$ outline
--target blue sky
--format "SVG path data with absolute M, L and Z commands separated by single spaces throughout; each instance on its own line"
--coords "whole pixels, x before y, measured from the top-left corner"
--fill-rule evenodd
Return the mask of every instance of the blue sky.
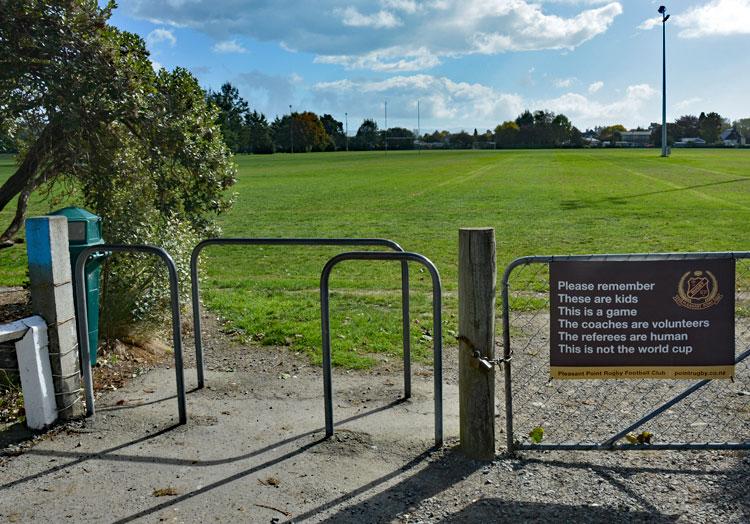
M 111 23 L 145 38 L 155 67 L 187 67 L 207 88 L 218 89 L 226 80 L 237 86 L 242 96 L 271 119 L 292 109 L 329 113 L 344 122 L 346 112 L 352 135 L 363 118 L 374 118 L 382 128 L 384 101 L 388 100 L 388 125 L 417 128 L 417 100 L 420 106 L 421 130 L 489 129 L 527 109 L 543 108 L 568 115 L 579 128 L 621 123 L 628 127 L 645 126 L 661 118 L 661 27 L 657 12 L 659 2 L 648 0 L 318 0 L 121 0 Z M 679 1 L 668 5 L 667 40 L 668 118 L 713 110 L 733 119 L 750 116 L 750 55 L 750 0 Z

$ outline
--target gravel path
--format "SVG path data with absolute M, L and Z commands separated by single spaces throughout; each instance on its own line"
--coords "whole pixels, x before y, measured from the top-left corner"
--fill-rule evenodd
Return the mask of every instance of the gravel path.
M 447 445 L 439 451 L 431 450 L 433 402 L 431 369 L 416 365 L 413 399 L 400 402 L 401 370 L 395 366 L 366 373 L 337 371 L 334 376 L 336 435 L 331 439 L 323 440 L 322 383 L 320 370 L 284 348 L 262 349 L 240 347 L 214 330 L 207 337 L 207 388 L 188 394 L 189 425 L 175 427 L 174 370 L 159 368 L 135 378 L 123 388 L 100 396 L 96 420 L 62 427 L 31 444 L 7 448 L 0 460 L 0 520 L 68 522 L 451 522 L 750 522 L 750 456 L 737 452 L 525 452 L 511 458 L 501 453 L 505 435 L 498 432 L 498 456 L 493 463 L 465 460 L 456 449 L 458 428 L 455 348 L 446 349 L 445 420 Z M 195 383 L 195 369 L 185 369 L 188 387 Z

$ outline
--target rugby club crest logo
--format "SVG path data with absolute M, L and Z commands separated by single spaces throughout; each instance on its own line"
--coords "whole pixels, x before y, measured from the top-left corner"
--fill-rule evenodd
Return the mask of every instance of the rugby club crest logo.
M 720 302 L 723 297 L 719 292 L 719 286 L 716 277 L 709 271 L 704 271 L 697 270 L 686 272 L 681 278 L 678 285 L 677 295 L 673 297 L 674 301 L 679 305 L 685 308 L 693 310 L 704 310 L 712 307 Z

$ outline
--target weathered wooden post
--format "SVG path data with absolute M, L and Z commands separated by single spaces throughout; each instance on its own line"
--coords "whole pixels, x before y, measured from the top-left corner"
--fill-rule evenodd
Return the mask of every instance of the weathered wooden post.
M 460 448 L 465 455 L 473 459 L 490 460 L 495 457 L 495 368 L 490 362 L 494 359 L 494 331 L 496 284 L 495 235 L 493 228 L 461 228 L 459 232 L 459 265 L 458 269 L 459 283 L 459 390 L 460 424 Z

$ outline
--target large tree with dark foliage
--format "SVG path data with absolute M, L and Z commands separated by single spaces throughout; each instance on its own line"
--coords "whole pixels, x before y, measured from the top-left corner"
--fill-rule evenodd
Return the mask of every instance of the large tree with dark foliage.
M 185 68 L 155 73 L 142 38 L 107 24 L 115 4 L 100 7 L 95 0 L 4 0 L 0 15 L 0 129 L 23 130 L 14 137 L 20 142 L 17 169 L 0 188 L 0 210 L 16 201 L 16 212 L 0 237 L 3 246 L 10 246 L 23 221 L 30 195 L 36 190 L 59 187 L 55 193 L 73 204 L 83 205 L 104 218 L 104 238 L 113 243 L 151 243 L 167 247 L 182 274 L 187 274 L 190 248 L 198 238 L 216 232 L 213 219 L 232 203 L 225 191 L 234 182 L 235 168 L 215 121 L 218 113 L 210 107 L 196 79 Z M 132 328 L 133 321 L 155 319 L 169 302 L 164 279 L 151 261 L 135 257 L 114 257 L 105 270 L 107 315 Z
M 212 104 L 215 104 L 219 111 L 217 118 L 217 122 L 220 126 L 225 142 L 231 151 L 235 153 L 240 152 L 248 152 L 249 146 L 248 147 L 249 138 L 247 134 L 248 129 L 244 124 L 245 117 L 249 110 L 249 104 L 239 94 L 239 90 L 230 83 L 224 83 L 218 92 L 209 91 L 207 97 Z

